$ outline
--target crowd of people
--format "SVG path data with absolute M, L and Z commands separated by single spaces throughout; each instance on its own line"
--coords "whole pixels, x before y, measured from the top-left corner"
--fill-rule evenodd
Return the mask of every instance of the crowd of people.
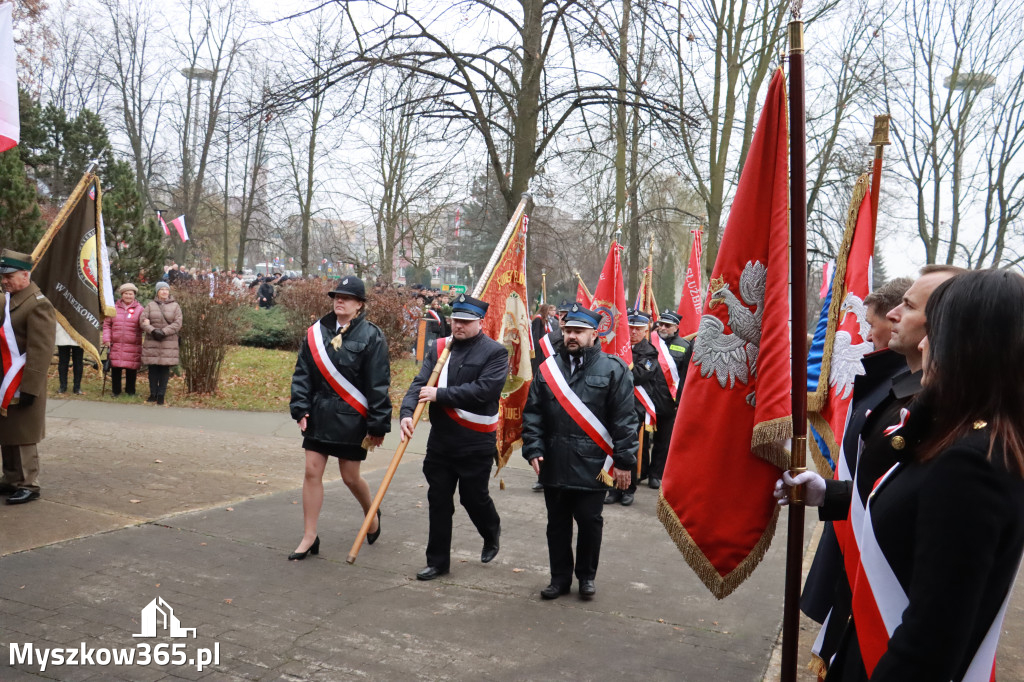
M 783 474 L 773 492 L 780 505 L 788 504 L 796 485 L 827 524 L 804 589 L 802 610 L 823 625 L 813 650 L 825 680 L 989 680 L 999 636 L 1024 546 L 1024 276 L 1007 270 L 964 271 L 951 265 L 925 266 L 916 280 L 893 280 L 866 298 L 868 340 L 874 347 L 855 382 L 834 479 L 809 471 Z M 653 321 L 643 311 L 628 311 L 633 367 L 600 350 L 600 315 L 575 302 L 558 306 L 543 306 L 534 321 L 535 373 L 523 415 L 523 455 L 534 471 L 546 505 L 550 580 L 539 596 L 552 600 L 570 592 L 575 577 L 581 599 L 595 596 L 605 504 L 631 505 L 638 481 L 658 489 L 695 339 L 678 337 L 679 316 L 667 309 Z M 422 404 L 430 411 L 430 430 L 423 467 L 430 513 L 425 565 L 415 578 L 429 581 L 450 572 L 455 490 L 482 540 L 481 562 L 490 563 L 500 551 L 501 520 L 488 489 L 495 454 L 499 399 L 508 371 L 508 350 L 481 332 L 489 304 L 470 296 L 408 289 L 406 311 L 410 325 L 433 324 L 421 367 L 401 401 L 399 426 L 403 440 L 413 435 L 415 410 Z M 322 479 L 329 458 L 337 458 L 342 479 L 367 515 L 373 504 L 359 465 L 391 429 L 390 367 L 385 333 L 366 318 L 368 299 L 364 281 L 353 275 L 340 278 L 329 293 L 331 310 L 307 329 L 292 376 L 290 412 L 304 438 L 303 534 L 289 560 L 302 560 L 321 551 L 318 521 L 324 494 Z M 54 308 L 30 279 L 31 257 L 5 249 L 0 257 L 4 293 L 5 380 L 0 425 L 4 493 L 10 505 L 39 498 L 37 444 L 44 434 L 47 372 L 56 342 Z M 152 401 L 163 404 L 168 368 L 178 362 L 177 336 L 184 322 L 168 282 L 160 281 L 154 299 L 142 306 L 133 283 L 120 286 L 115 316 L 105 319 L 102 342 L 109 347 L 114 394 L 133 394 L 140 366 L 148 366 Z M 382 536 L 380 509 L 365 536 L 372 545 Z M 61 360 L 63 391 L 73 351 Z M 12 362 L 19 362 L 18 382 L 9 387 Z

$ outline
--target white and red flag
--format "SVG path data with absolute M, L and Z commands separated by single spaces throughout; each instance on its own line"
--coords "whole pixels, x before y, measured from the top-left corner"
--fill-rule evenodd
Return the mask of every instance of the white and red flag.
M 611 245 L 593 296 L 591 309 L 602 317 L 598 330 L 602 349 L 607 353 L 619 356 L 628 366 L 632 367 L 632 353 L 628 327 L 627 306 L 620 255 L 623 248 L 614 240 Z
M 790 462 L 782 443 L 792 437 L 788 225 L 788 134 L 784 74 L 778 69 L 772 79 L 740 178 L 720 247 L 693 348 L 692 366 L 682 390 L 681 408 L 674 424 L 658 507 L 658 516 L 693 570 L 717 598 L 726 597 L 752 573 L 771 544 L 779 509 L 772 494 L 773 484 Z
M 15 67 L 16 60 L 13 33 L 13 21 L 12 17 L 13 3 L 1 3 L 0 8 L 0 152 L 6 151 L 16 146 L 20 139 L 20 125 L 17 77 Z
M 171 223 L 175 228 L 181 239 L 184 242 L 189 240 L 189 238 L 185 222 L 185 216 L 182 215 L 172 221 Z M 275 263 L 278 261 L 275 258 Z
M 163 217 L 161 212 L 158 212 L 158 218 L 162 228 L 166 236 L 170 236 L 170 230 L 166 222 Z
M 693 237 L 693 243 L 690 254 L 689 261 L 681 297 L 677 311 L 681 319 L 678 332 L 680 336 L 686 336 L 697 332 L 700 320 L 702 305 L 702 278 L 701 265 L 702 259 L 701 230 L 691 230 Z

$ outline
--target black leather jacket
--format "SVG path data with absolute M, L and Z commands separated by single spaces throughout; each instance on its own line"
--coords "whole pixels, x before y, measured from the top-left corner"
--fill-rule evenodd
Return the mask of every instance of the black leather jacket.
M 443 408 L 447 406 L 457 408 L 481 415 L 492 415 L 497 412 L 501 392 L 509 372 L 507 349 L 481 332 L 472 338 L 464 341 L 453 340 L 450 346 L 448 388 L 438 388 L 437 401 L 429 404 L 430 430 L 427 446 L 429 454 L 442 454 L 451 452 L 494 455 L 496 451 L 496 433 L 476 431 L 462 426 L 449 417 Z M 411 384 L 402 402 L 401 418 L 412 417 L 416 407 L 420 390 L 427 382 L 437 360 L 437 342 L 427 346 L 420 371 Z
M 528 460 L 544 456 L 539 479 L 545 486 L 574 489 L 608 489 L 598 478 L 606 456 L 603 450 L 584 432 L 561 406 L 542 375 L 538 374 L 533 380 L 523 418 L 523 456 Z M 607 429 L 613 440 L 613 459 L 617 468 L 632 469 L 636 461 L 639 424 L 634 410 L 633 383 L 629 368 L 617 357 L 604 353 L 598 345 L 584 350 L 584 364 L 573 375 L 569 375 L 568 351 L 563 347 L 555 357 L 569 386 Z
M 357 411 L 341 398 L 327 382 L 316 365 L 305 338 L 298 355 L 291 387 L 290 415 L 297 421 L 308 413 L 306 436 L 322 442 L 359 445 L 366 435 L 382 436 L 391 430 L 392 406 L 389 395 L 390 371 L 387 341 L 382 331 L 361 314 L 352 320 L 350 328 L 344 333 L 341 348 L 336 351 L 330 344 L 335 335 L 336 317 L 332 311 L 317 322 L 317 332 L 321 334 L 329 357 L 338 371 L 364 394 L 368 403 L 368 416 L 365 420 Z

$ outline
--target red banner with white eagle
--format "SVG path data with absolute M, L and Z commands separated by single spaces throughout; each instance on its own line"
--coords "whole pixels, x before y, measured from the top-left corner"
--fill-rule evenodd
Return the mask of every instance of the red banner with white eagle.
M 629 336 L 626 298 L 620 256 L 623 248 L 614 240 L 611 245 L 592 299 L 591 309 L 602 317 L 598 330 L 602 348 L 605 352 L 620 357 L 628 366 L 632 367 L 632 349 Z
M 792 436 L 789 310 L 788 197 L 788 145 L 785 79 L 780 69 L 773 78 L 741 174 L 722 239 L 693 348 L 693 355 L 674 427 L 658 505 L 658 515 L 690 566 L 718 599 L 728 595 L 752 573 L 770 545 L 779 511 L 771 492 L 775 481 L 788 465 L 788 454 L 782 443 Z
M 526 237 L 529 221 L 528 216 L 524 213 L 516 230 L 504 250 L 479 298 L 490 305 L 482 324 L 483 332 L 506 347 L 509 354 L 509 372 L 499 400 L 499 420 L 497 430 L 497 446 L 499 469 L 507 463 L 514 449 L 522 445 L 522 411 L 525 406 L 532 377 L 531 357 L 532 345 L 531 325 L 526 284 Z
M 833 459 L 838 458 L 856 376 L 864 374 L 863 357 L 875 349 L 868 339 L 869 326 L 864 300 L 871 291 L 871 275 L 875 236 L 871 215 L 870 176 L 864 173 L 856 182 L 848 211 L 844 236 L 836 259 L 835 272 L 818 383 L 815 390 L 808 393 L 809 419 L 817 432 L 823 439 Z M 820 470 L 831 469 L 811 439 L 812 450 Z

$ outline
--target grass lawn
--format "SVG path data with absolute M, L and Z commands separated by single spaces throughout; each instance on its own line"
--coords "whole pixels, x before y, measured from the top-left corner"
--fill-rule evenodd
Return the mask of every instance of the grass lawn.
M 218 389 L 215 394 L 186 394 L 184 378 L 172 373 L 167 392 L 166 402 L 169 406 L 271 412 L 287 412 L 290 398 L 290 383 L 297 353 L 238 346 L 232 346 L 228 351 L 221 373 Z M 87 359 L 82 384 L 83 396 L 74 395 L 70 390 L 71 378 L 69 369 L 69 391 L 62 395 L 57 395 L 58 383 L 56 361 L 51 365 L 48 386 L 49 396 L 75 400 L 89 400 L 107 402 L 143 402 L 149 393 L 146 367 L 139 370 L 135 397 L 129 397 L 123 394 L 118 398 L 110 396 L 110 376 L 107 377 L 105 394 L 101 396 L 103 378 L 101 370 L 94 370 Z M 392 364 L 391 397 L 396 417 L 401 400 L 418 369 L 414 359 L 402 359 Z

